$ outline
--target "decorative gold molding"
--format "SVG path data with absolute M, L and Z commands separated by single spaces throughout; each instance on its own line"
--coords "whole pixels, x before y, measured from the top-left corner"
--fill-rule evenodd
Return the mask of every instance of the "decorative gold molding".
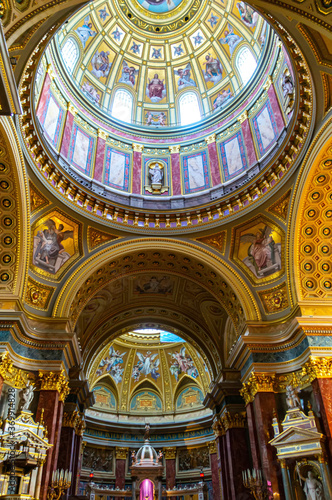
M 247 110 L 245 110 L 238 118 L 238 122 L 241 124 L 246 120 L 247 120 L 249 115 Z
M 58 391 L 60 401 L 65 402 L 66 397 L 69 393 L 68 381 L 64 373 L 65 373 L 63 369 L 61 372 L 53 373 L 55 372 L 45 372 L 39 371 L 39 376 L 40 390 L 54 390 Z
M 32 214 L 44 207 L 50 204 L 50 203 L 37 189 L 29 180 L 30 203 L 30 207 L 31 213 Z
M 144 149 L 144 145 L 140 144 L 137 144 L 133 143 L 132 146 L 134 152 L 138 152 L 142 153 Z
M 289 303 L 287 293 L 287 286 L 285 282 L 276 287 L 264 291 L 258 292 L 266 313 L 271 314 L 279 312 L 289 307 Z
M 63 416 L 62 427 L 69 427 L 74 429 L 76 435 L 83 435 L 86 426 L 84 421 L 84 417 L 76 410 L 73 412 L 64 412 Z
M 68 112 L 70 112 L 75 117 L 78 112 L 79 111 L 75 108 L 71 102 L 68 102 L 67 104 L 67 108 Z
M 321 357 L 323 358 L 313 357 L 310 356 L 309 360 L 303 367 L 301 375 L 308 377 L 310 382 L 316 379 L 328 379 L 332 378 L 332 358 Z
M 271 213 L 283 221 L 286 222 L 287 219 L 288 209 L 290 201 L 291 189 L 289 189 L 285 194 L 267 209 L 267 211 Z
M 98 129 L 97 132 L 98 137 L 99 137 L 104 140 L 106 140 L 108 136 L 108 133 L 102 130 L 103 129 Z
M 264 85 L 263 86 L 264 90 L 268 91 L 268 90 L 271 86 L 273 83 L 273 79 L 271 75 L 269 75 Z
M 240 393 L 244 399 L 246 405 L 254 400 L 255 395 L 259 392 L 274 392 L 274 385 L 276 376 L 275 374 L 257 373 L 252 373 L 247 383 L 243 383 L 243 387 L 240 391 Z
M 49 303 L 55 288 L 50 286 L 44 285 L 36 281 L 29 277 L 28 278 L 27 287 L 25 297 L 25 302 L 29 305 L 33 307 L 38 309 L 47 310 Z
M 222 254 L 224 254 L 225 250 L 226 242 L 226 231 L 222 231 L 215 234 L 203 237 L 196 238 L 196 241 L 198 241 L 207 245 L 211 246 L 215 248 Z
M 127 456 L 128 456 L 129 448 L 127 447 L 116 447 L 115 450 L 115 458 L 118 459 L 122 459 L 126 460 Z
M 226 411 L 219 417 L 215 417 L 212 427 L 217 438 L 218 437 L 224 435 L 229 429 L 238 428 L 245 428 L 247 424 L 247 418 L 245 412 L 239 412 L 231 414 L 230 412 Z
M 167 448 L 163 448 L 163 450 L 164 456 L 166 460 L 172 459 L 176 459 L 176 447 L 165 447 Z
M 13 362 L 10 357 L 8 352 L 6 352 L 1 356 L 0 367 L 0 375 L 3 379 L 5 383 L 16 388 L 21 389 L 27 386 L 29 380 L 33 379 L 32 375 L 24 371 L 25 370 L 18 369 L 13 366 Z
M 90 226 L 88 228 L 87 234 L 88 238 L 88 247 L 89 251 L 94 249 L 102 245 L 107 242 L 119 239 L 119 237 L 102 231 L 100 231 Z

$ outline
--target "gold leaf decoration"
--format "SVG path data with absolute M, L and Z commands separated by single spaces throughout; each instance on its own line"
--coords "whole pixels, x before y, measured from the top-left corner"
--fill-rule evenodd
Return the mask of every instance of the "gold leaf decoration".
M 50 204 L 50 203 L 39 191 L 30 181 L 29 185 L 30 197 L 30 206 L 31 212 L 32 214 L 38 210 Z
M 60 401 L 64 402 L 69 392 L 68 381 L 65 375 L 64 369 L 60 372 L 45 372 L 39 371 L 39 378 L 40 390 L 55 390 L 59 393 L 59 397 Z
M 271 289 L 260 292 L 259 293 L 260 298 L 262 302 L 264 309 L 267 314 L 271 314 L 276 313 L 288 308 L 289 306 L 286 283 L 285 282 Z
M 54 291 L 53 287 L 42 284 L 34 280 L 29 277 L 28 280 L 26 293 L 25 298 L 25 302 L 34 308 L 46 310 L 48 307 L 51 298 Z
M 289 204 L 290 200 L 291 190 L 288 190 L 284 195 L 271 206 L 267 209 L 268 211 L 284 221 L 288 220 L 287 219 L 287 216 Z
M 92 250 L 99 246 L 104 244 L 107 242 L 119 239 L 119 237 L 108 233 L 97 230 L 92 227 L 88 226 L 88 246 L 89 250 Z
M 224 254 L 225 250 L 226 238 L 226 231 L 222 231 L 215 234 L 203 237 L 197 238 L 195 240 L 205 244 L 213 247 L 217 249 L 220 253 Z

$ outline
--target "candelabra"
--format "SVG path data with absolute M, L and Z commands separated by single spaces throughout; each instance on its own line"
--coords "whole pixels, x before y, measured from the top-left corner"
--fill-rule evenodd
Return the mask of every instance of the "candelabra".
M 255 500 L 268 500 L 268 495 L 266 489 L 263 484 L 263 480 L 262 475 L 260 470 L 253 469 L 251 472 L 249 469 L 246 471 L 242 471 L 243 481 L 244 486 L 249 489 Z
M 67 470 L 65 472 L 62 468 L 60 472 L 60 470 L 53 471 L 52 477 L 51 484 L 48 489 L 47 500 L 60 500 L 61 496 L 65 490 L 69 488 L 71 484 L 72 473 Z

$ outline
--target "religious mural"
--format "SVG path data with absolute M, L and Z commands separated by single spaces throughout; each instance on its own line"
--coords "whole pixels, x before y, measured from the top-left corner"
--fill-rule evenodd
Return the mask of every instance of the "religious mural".
M 123 358 L 126 352 L 120 352 L 119 350 L 115 350 L 112 345 L 109 349 L 109 353 L 106 357 L 102 359 L 96 371 L 96 375 L 99 377 L 106 374 L 109 374 L 117 384 L 121 382 L 124 369 L 122 366 L 124 362 Z
M 80 26 L 75 30 L 81 42 L 84 50 L 85 48 L 87 43 L 90 39 L 92 37 L 96 37 L 94 36 L 98 33 L 92 29 L 93 25 L 90 19 L 90 16 L 85 17 L 85 18 L 82 26 Z
M 48 273 L 51 275 L 56 275 L 66 263 L 78 254 L 78 225 L 57 212 L 52 212 L 47 216 L 42 218 L 34 225 L 33 234 L 33 245 L 32 264 L 43 274 Z
M 137 278 L 134 282 L 134 292 L 141 294 L 162 294 L 164 295 L 172 293 L 173 289 L 173 280 L 168 276 L 161 275 L 159 276 L 156 275 L 152 276 L 142 276 Z
M 194 362 L 190 355 L 186 354 L 186 348 L 182 347 L 179 351 L 175 350 L 175 352 L 168 353 L 171 358 L 170 371 L 174 376 L 177 382 L 181 374 L 186 374 L 196 379 L 199 375 L 198 371 L 194 364 Z
M 177 68 L 174 69 L 174 73 L 177 78 L 176 77 L 177 90 L 179 91 L 185 88 L 190 87 L 196 87 L 196 85 L 195 81 L 191 78 L 191 73 L 192 69 L 190 63 L 188 63 L 185 67 Z
M 212 106 L 214 111 L 219 111 L 229 103 L 234 97 L 234 95 L 230 85 L 228 85 L 228 86 L 224 88 L 215 95 L 212 98 Z
M 241 230 L 237 230 L 236 233 L 233 258 L 246 270 L 258 281 L 273 275 L 282 270 L 282 234 L 279 228 L 269 223 L 264 221 L 253 222 Z
M 95 471 L 113 472 L 113 450 L 108 448 L 94 448 L 88 445 L 84 449 L 83 453 L 82 468 Z
M 176 410 L 188 409 L 202 406 L 204 398 L 202 391 L 197 387 L 188 387 L 182 391 L 177 398 L 176 405 Z
M 133 88 L 135 88 L 136 84 L 136 77 L 137 77 L 139 73 L 139 69 L 136 68 L 132 65 L 128 65 L 127 61 L 123 60 L 122 65 L 121 75 L 119 79 L 119 83 L 123 83 L 128 85 Z
M 174 9 L 180 4 L 182 0 L 137 0 L 143 7 L 149 11 L 157 14 L 161 14 L 166 13 L 173 10 Z
M 145 412 L 148 411 L 162 411 L 162 403 L 160 397 L 153 392 L 149 391 L 140 391 L 133 397 L 131 401 L 130 406 L 131 411 Z
M 253 29 L 256 27 L 259 18 L 259 14 L 250 6 L 246 3 L 242 1 L 236 2 L 236 6 L 240 15 L 240 17 L 242 21 L 248 28 Z
M 219 58 L 216 54 L 214 50 L 210 49 L 209 51 L 199 58 L 199 60 L 203 74 L 204 78 L 208 88 L 211 88 L 222 80 L 223 74 L 223 67 Z
M 156 127 L 163 127 L 167 125 L 167 114 L 163 111 L 153 111 L 147 110 L 145 114 L 145 124 L 149 126 Z
M 210 460 L 209 451 L 207 447 L 202 447 L 200 448 L 184 449 L 180 449 L 178 453 L 178 472 L 186 471 L 203 468 L 210 468 Z
M 165 81 L 165 71 L 163 70 L 149 69 L 147 75 L 146 96 L 147 100 L 156 103 L 160 102 L 166 97 L 167 91 Z
M 156 381 L 160 375 L 158 368 L 161 360 L 157 357 L 159 353 L 151 353 L 151 351 L 147 351 L 146 354 L 141 354 L 143 353 L 137 352 L 136 354 L 139 360 L 137 361 L 136 365 L 134 365 L 132 373 L 132 377 L 136 383 L 140 380 L 141 375 L 143 375 L 147 378 L 149 374 Z
M 234 30 L 233 26 L 229 23 L 228 22 L 227 28 L 223 33 L 223 35 L 219 40 L 220 43 L 228 47 L 230 55 L 232 58 L 235 49 L 238 45 L 243 39 L 244 38 L 240 36 L 235 33 Z
M 116 410 L 116 401 L 114 395 L 111 390 L 105 387 L 101 386 L 97 386 L 93 388 L 93 392 L 95 397 L 95 401 L 94 408 L 105 409 Z
M 102 44 L 95 52 L 91 60 L 91 72 L 97 79 L 103 78 L 107 78 L 110 72 L 115 55 L 109 48 L 106 44 Z

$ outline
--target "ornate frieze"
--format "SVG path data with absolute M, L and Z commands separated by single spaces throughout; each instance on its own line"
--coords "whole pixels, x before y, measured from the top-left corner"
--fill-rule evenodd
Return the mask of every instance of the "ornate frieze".
M 87 446 L 83 448 L 82 468 L 85 469 L 104 472 L 113 472 L 113 460 L 114 454 L 113 449 L 101 448 L 96 448 Z
M 46 310 L 49 304 L 51 298 L 54 291 L 54 287 L 47 286 L 36 281 L 29 277 L 28 276 L 27 290 L 26 288 L 25 302 L 31 306 L 35 308 Z
M 55 390 L 59 392 L 59 397 L 60 401 L 64 402 L 69 392 L 68 381 L 64 374 L 64 369 L 60 372 L 45 372 L 39 371 L 39 378 L 40 390 Z
M 288 190 L 285 194 L 272 205 L 268 208 L 268 211 L 283 221 L 287 220 L 288 209 L 290 201 L 291 190 Z
M 178 468 L 179 472 L 183 471 L 187 471 L 191 470 L 200 469 L 201 467 L 208 468 L 210 467 L 210 459 L 209 455 L 210 455 L 209 451 L 207 447 L 203 447 L 199 448 L 185 449 L 180 449 L 178 453 Z
M 225 250 L 226 240 L 226 231 L 222 231 L 208 236 L 198 238 L 195 240 L 200 242 L 213 247 L 218 250 L 221 254 L 224 254 Z
M 30 379 L 32 379 L 32 375 L 29 374 L 23 370 L 15 368 L 11 359 L 8 352 L 6 352 L 1 356 L 0 367 L 0 375 L 7 384 L 16 388 L 20 389 L 25 388 L 28 384 Z
M 118 236 L 101 231 L 89 226 L 88 229 L 88 246 L 89 250 L 92 250 L 107 242 L 112 241 L 118 239 Z
M 266 314 L 271 314 L 276 313 L 288 308 L 289 306 L 286 283 L 284 282 L 276 287 L 260 292 L 258 292 L 265 310 Z

